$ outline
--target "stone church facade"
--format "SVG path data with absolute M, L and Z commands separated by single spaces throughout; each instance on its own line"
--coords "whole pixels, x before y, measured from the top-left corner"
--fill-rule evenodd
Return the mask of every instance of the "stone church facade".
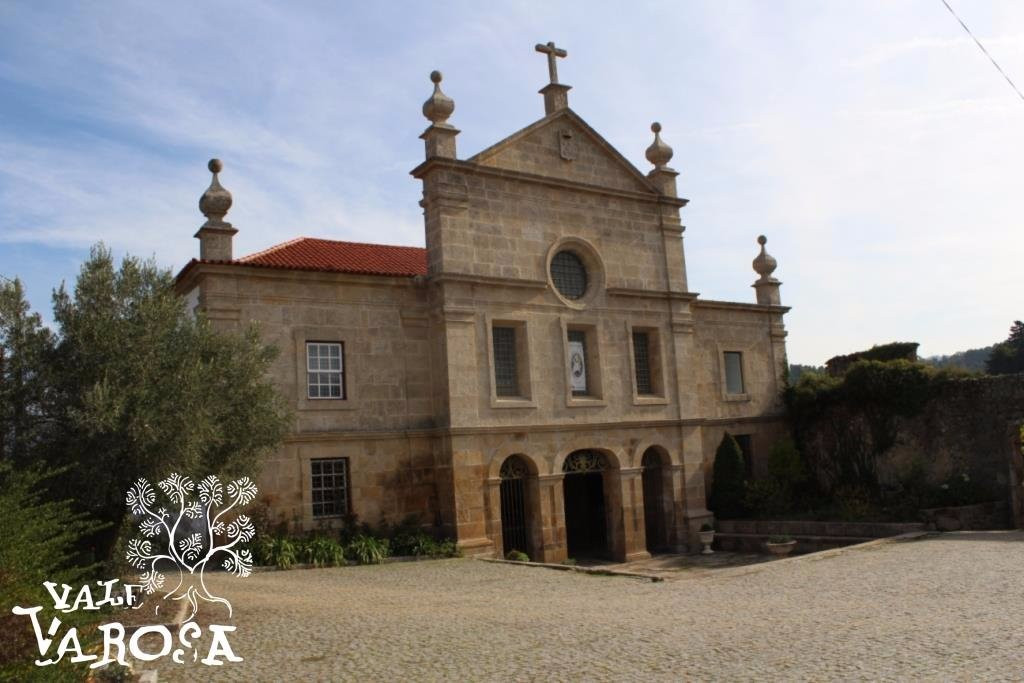
M 774 261 L 760 245 L 754 303 L 705 300 L 690 289 L 686 274 L 676 175 L 657 123 L 647 156 L 654 169 L 642 174 L 568 106 L 569 86 L 558 83 L 555 60 L 565 53 L 550 44 L 536 47 L 548 55 L 551 81 L 543 90 L 545 117 L 465 160 L 456 155 L 457 130 L 448 122 L 455 105 L 440 89 L 441 74 L 433 72 L 434 92 L 424 105 L 426 158 L 411 174 L 422 183 L 426 249 L 299 238 L 238 259 L 231 253 L 235 228 L 223 221 L 232 197 L 218 182 L 219 161 L 210 162 L 215 178 L 199 203 L 208 220 L 199 230 L 200 255 L 179 272 L 176 286 L 191 307 L 226 329 L 257 321 L 265 339 L 282 350 L 272 370 L 274 381 L 294 407 L 294 428 L 280 449 L 263 463 L 260 486 L 274 512 L 301 530 L 338 526 L 347 514 L 371 523 L 399 521 L 410 515 L 456 539 L 466 554 L 503 554 L 514 548 L 547 563 L 585 555 L 630 561 L 657 550 L 697 550 L 696 531 L 712 517 L 705 505 L 705 484 L 716 446 L 726 431 L 736 436 L 757 467 L 782 429 L 780 395 L 786 365 L 784 325 Z

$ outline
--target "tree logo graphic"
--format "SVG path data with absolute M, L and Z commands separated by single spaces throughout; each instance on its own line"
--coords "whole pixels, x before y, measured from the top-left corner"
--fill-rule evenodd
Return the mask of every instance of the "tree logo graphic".
M 126 555 L 128 563 L 142 572 L 140 579 L 145 593 L 152 594 L 163 589 L 167 581 L 165 573 L 169 564 L 178 572 L 178 583 L 163 595 L 163 599 L 188 600 L 191 610 L 186 621 L 194 619 L 201 601 L 225 605 L 231 617 L 232 607 L 228 600 L 210 593 L 204 581 L 204 570 L 218 566 L 240 578 L 249 577 L 253 564 L 250 549 L 239 546 L 253 540 L 255 529 L 250 518 L 236 512 L 256 498 L 258 488 L 247 476 L 231 481 L 225 487 L 215 475 L 206 476 L 197 486 L 187 477 L 173 474 L 156 484 L 169 504 L 157 506 L 158 493 L 145 478 L 138 479 L 127 492 L 126 504 L 139 521 L 139 530 L 144 537 L 130 540 Z M 198 487 L 198 499 L 192 496 Z

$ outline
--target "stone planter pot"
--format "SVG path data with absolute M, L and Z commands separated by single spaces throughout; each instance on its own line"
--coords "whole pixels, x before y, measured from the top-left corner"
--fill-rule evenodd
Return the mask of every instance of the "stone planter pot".
M 715 531 L 702 531 L 698 532 L 699 538 L 704 547 L 700 554 L 713 554 L 714 550 L 710 549 L 714 539 Z
M 765 545 L 769 552 L 778 556 L 783 556 L 787 555 L 795 548 L 797 541 L 794 540 L 778 543 L 766 542 Z

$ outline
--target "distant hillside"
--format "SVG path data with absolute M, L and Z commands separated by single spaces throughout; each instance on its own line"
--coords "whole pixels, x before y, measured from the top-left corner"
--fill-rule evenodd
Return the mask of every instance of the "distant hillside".
M 971 371 L 985 372 L 985 363 L 995 346 L 990 346 L 984 348 L 972 349 L 944 356 L 935 356 L 923 358 L 922 361 L 939 368 L 960 368 Z
M 920 361 L 938 368 L 958 368 L 975 372 L 985 372 L 985 364 L 995 345 L 988 347 L 963 351 L 948 355 L 924 357 Z M 810 371 L 826 373 L 826 368 L 822 366 L 790 364 L 790 382 L 795 383 L 803 373 Z
M 825 373 L 825 366 L 818 366 L 798 364 L 791 364 L 789 368 L 789 379 L 791 383 L 797 382 L 802 374 L 809 371 L 821 373 Z

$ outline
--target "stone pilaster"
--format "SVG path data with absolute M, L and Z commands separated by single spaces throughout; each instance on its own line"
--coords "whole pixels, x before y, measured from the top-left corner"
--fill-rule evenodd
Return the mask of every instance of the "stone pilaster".
M 698 533 L 701 525 L 712 520 L 714 515 L 706 508 L 706 500 L 704 470 L 704 452 L 702 427 L 686 426 L 681 428 L 682 433 L 683 485 L 683 523 L 686 543 L 691 551 L 695 552 L 700 549 Z
M 568 558 L 564 506 L 564 491 L 563 486 L 564 474 L 560 473 L 538 477 L 538 505 L 540 517 L 540 547 L 537 560 L 549 563 L 559 563 Z
M 432 124 L 419 137 L 425 141 L 425 157 L 429 159 L 434 157 L 456 159 L 456 136 L 461 132 L 449 124 Z
M 687 504 L 685 466 L 681 464 L 670 466 L 664 470 L 673 495 L 671 499 L 672 510 L 670 515 L 666 515 L 668 543 L 673 552 L 684 553 L 688 551 L 689 543 L 687 524 Z
M 486 483 L 487 475 L 484 457 L 477 445 L 469 441 L 462 443 L 463 439 L 452 439 L 452 473 L 455 513 L 455 523 L 457 544 L 464 554 L 470 556 L 494 556 L 495 552 L 500 552 L 500 546 L 496 547 L 494 537 L 488 537 L 489 528 L 488 513 L 491 503 L 488 499 L 490 490 Z M 500 499 L 498 513 L 500 519 Z
M 654 169 L 648 173 L 647 177 L 658 190 L 662 194 L 669 197 L 677 197 L 677 184 L 676 179 L 679 172 L 667 167 L 660 167 Z
M 642 469 L 638 468 L 619 469 L 618 506 L 619 514 L 616 532 L 621 536 L 610 544 L 617 558 L 627 562 L 651 558 L 646 546 L 642 477 Z M 615 496 L 608 496 L 608 505 L 615 509 Z

